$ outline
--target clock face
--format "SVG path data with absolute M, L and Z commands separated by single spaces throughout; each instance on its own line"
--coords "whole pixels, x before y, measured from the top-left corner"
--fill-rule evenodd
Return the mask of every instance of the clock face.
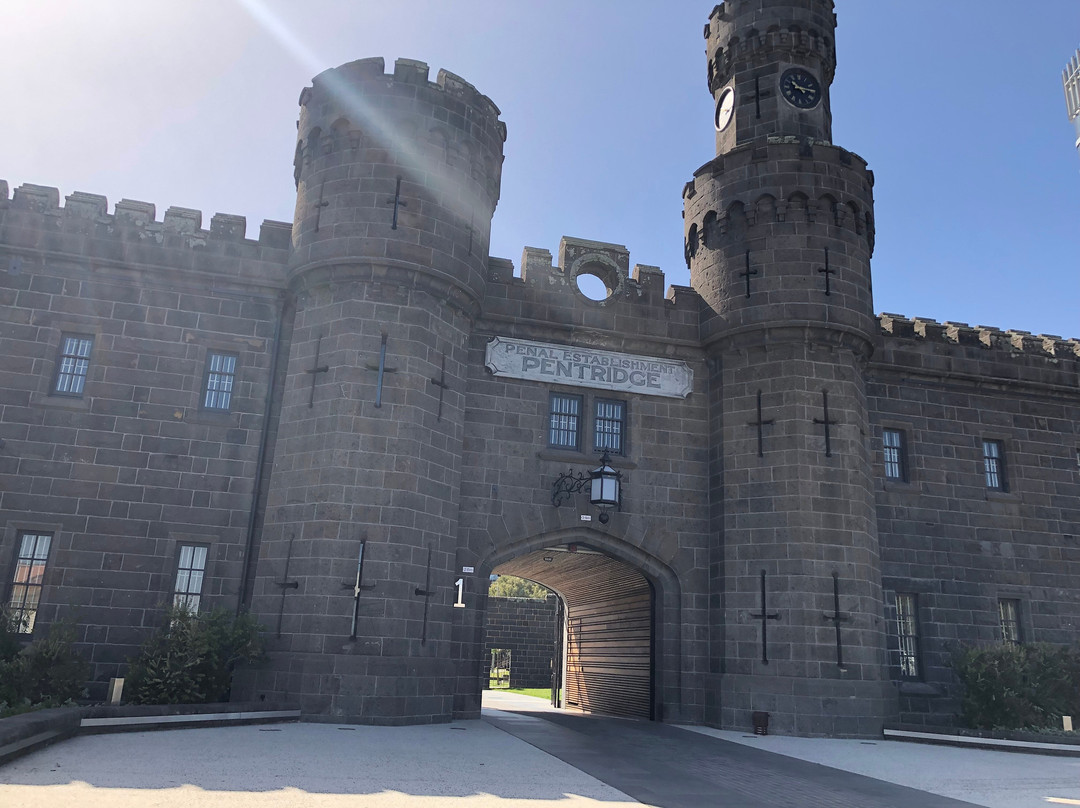
M 817 106 L 821 99 L 821 87 L 817 79 L 809 72 L 801 68 L 790 68 L 783 73 L 780 80 L 780 92 L 784 99 L 799 109 L 811 109 Z
M 717 103 L 715 118 L 715 126 L 718 131 L 723 131 L 730 123 L 733 117 L 735 102 L 735 90 L 731 87 L 725 89 Z

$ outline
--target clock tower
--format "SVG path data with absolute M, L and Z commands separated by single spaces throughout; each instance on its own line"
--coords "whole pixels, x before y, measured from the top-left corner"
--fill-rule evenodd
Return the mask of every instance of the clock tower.
M 877 330 L 871 294 L 870 259 L 873 247 L 873 176 L 860 157 L 832 144 L 829 90 L 836 67 L 833 0 L 728 0 L 714 9 L 705 28 L 708 88 L 713 98 L 717 156 L 699 169 L 684 190 L 685 247 L 692 283 L 706 303 L 701 327 L 711 369 L 712 586 L 712 657 L 707 720 L 725 727 L 749 728 L 752 713 L 769 713 L 774 731 L 804 735 L 878 736 L 897 699 L 887 676 L 880 562 L 870 458 L 865 373 Z
M 833 33 L 837 22 L 830 3 L 780 4 L 764 0 L 738 0 L 718 5 L 706 27 L 709 90 L 714 99 L 718 154 L 762 137 L 784 135 L 823 141 L 831 141 L 831 119 L 829 91 L 836 65 Z M 783 5 L 783 16 L 777 13 Z

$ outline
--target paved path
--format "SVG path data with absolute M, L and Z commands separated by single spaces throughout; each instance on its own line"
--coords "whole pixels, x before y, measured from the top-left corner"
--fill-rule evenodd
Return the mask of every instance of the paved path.
M 903 743 L 764 737 L 552 712 L 539 700 L 492 693 L 484 712 L 486 720 L 420 727 L 386 728 L 304 724 L 197 729 L 76 737 L 0 767 L 0 808 L 50 808 L 73 805 L 83 808 L 273 808 L 299 806 L 306 808 L 625 808 L 643 803 L 661 808 L 780 806 L 787 808 L 987 806 L 994 808 L 1044 808 L 1055 805 L 1080 805 L 1080 759 L 937 747 Z
M 431 726 L 388 728 L 306 724 L 212 728 L 80 736 L 0 766 L 0 808 L 297 808 L 563 808 L 630 808 L 638 804 L 614 789 L 480 720 Z
M 692 732 L 682 728 L 657 723 L 561 713 L 510 713 L 490 714 L 488 721 L 646 804 L 662 808 L 796 808 L 973 808 L 969 803 Z

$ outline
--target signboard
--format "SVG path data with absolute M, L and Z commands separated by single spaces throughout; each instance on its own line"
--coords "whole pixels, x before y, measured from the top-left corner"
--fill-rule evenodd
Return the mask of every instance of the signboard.
M 693 371 L 686 362 L 652 357 L 499 337 L 495 337 L 486 346 L 486 366 L 493 375 L 527 380 L 674 398 L 685 398 L 693 389 Z

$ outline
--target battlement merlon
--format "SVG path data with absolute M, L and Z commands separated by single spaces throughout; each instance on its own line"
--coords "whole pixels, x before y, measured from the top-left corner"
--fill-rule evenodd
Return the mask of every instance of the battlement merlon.
M 895 314 L 883 313 L 878 316 L 883 336 L 911 341 L 973 347 L 1014 355 L 1019 354 L 1058 359 L 1080 359 L 1080 339 L 1065 339 L 1056 335 L 1033 335 L 1029 332 L 1014 329 L 1006 330 L 991 326 L 971 326 L 965 323 L 949 321 L 942 323 L 927 317 L 909 317 Z
M 493 101 L 461 77 L 444 69 L 440 69 L 434 82 L 429 80 L 429 66 L 423 61 L 401 58 L 395 60 L 393 73 L 385 73 L 385 60 L 381 57 L 369 57 L 328 69 L 314 77 L 312 84 L 301 92 L 299 105 L 306 108 L 313 95 L 324 89 L 339 96 L 339 106 L 348 104 L 349 88 L 356 83 L 379 81 L 384 82 L 389 81 L 426 87 L 444 93 L 450 98 L 476 110 L 496 128 L 505 143 L 507 131 L 506 126 L 499 118 L 501 111 Z
M 67 196 L 61 207 L 59 188 L 26 183 L 16 188 L 10 201 L 7 197 L 8 182 L 0 180 L 0 217 L 3 223 L 4 241 L 0 247 L 26 251 L 54 252 L 128 264 L 137 263 L 190 269 L 240 276 L 266 276 L 268 267 L 284 266 L 290 251 L 292 224 L 265 219 L 256 240 L 246 238 L 247 219 L 240 215 L 217 213 L 210 218 L 209 229 L 203 229 L 203 212 L 172 205 L 158 222 L 155 204 L 123 198 L 109 215 L 106 196 L 77 191 Z

